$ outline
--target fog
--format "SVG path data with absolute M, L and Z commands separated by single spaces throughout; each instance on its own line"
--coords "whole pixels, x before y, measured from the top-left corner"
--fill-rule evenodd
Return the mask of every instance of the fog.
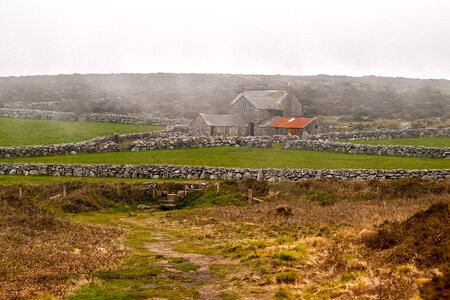
M 410 1 L 388 0 L 319 0 L 311 1 L 279 0 L 275 1 L 247 0 L 187 1 L 163 0 L 159 1 L 115 0 L 0 0 L 0 76 L 72 73 L 143 73 L 160 72 L 311 75 L 318 74 L 373 75 L 427 78 L 450 78 L 450 2 L 445 0 Z

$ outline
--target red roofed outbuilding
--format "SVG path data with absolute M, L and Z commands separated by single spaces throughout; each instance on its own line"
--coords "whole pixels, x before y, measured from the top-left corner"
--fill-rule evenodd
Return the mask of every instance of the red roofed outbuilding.
M 325 126 L 319 119 L 315 118 L 289 117 L 279 117 L 267 124 L 267 127 L 272 128 L 271 133 L 277 135 L 294 135 L 298 136 L 305 137 L 305 135 L 312 135 L 321 133 L 324 130 Z

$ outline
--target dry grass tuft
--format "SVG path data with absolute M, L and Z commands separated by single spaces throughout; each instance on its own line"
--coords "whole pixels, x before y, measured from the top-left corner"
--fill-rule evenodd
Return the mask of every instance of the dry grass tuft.
M 59 191 L 63 187 L 56 185 L 42 186 L 24 186 L 21 198 L 17 192 L 18 186 L 0 187 L 0 299 L 27 299 L 47 294 L 58 296 L 63 296 L 73 287 L 77 286 L 79 280 L 86 280 L 81 274 L 110 266 L 120 257 L 124 255 L 125 250 L 120 241 L 122 230 L 110 227 L 76 222 L 59 215 L 55 210 L 54 203 L 41 200 Z

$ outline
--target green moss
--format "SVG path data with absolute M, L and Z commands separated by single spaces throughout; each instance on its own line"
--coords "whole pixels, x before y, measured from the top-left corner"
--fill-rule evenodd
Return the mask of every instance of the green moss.
M 174 268 L 181 271 L 195 271 L 199 269 L 200 267 L 200 266 L 196 264 L 183 263 L 175 266 Z

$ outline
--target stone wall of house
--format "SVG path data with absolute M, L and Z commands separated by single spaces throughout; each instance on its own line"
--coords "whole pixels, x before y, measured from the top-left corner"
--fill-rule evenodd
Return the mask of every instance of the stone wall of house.
M 211 130 L 210 127 L 204 120 L 201 116 L 198 116 L 197 118 L 192 121 L 189 125 L 189 132 L 195 135 L 209 135 L 211 134 Z
M 411 146 L 389 145 L 377 145 L 357 144 L 333 142 L 314 141 L 295 139 L 297 140 L 291 139 L 285 143 L 284 149 L 299 149 L 319 151 L 340 152 L 358 154 L 381 155 L 406 156 L 411 157 L 445 158 L 450 158 L 450 148 L 441 148 L 427 147 Z
M 256 109 L 245 97 L 243 97 L 233 105 L 230 109 L 230 114 L 235 114 L 240 116 L 246 122 L 255 122 L 255 130 L 257 125 L 269 118 L 275 114 L 282 115 L 282 111 L 273 111 Z
M 72 121 L 77 121 L 78 117 L 77 114 L 68 112 L 47 111 L 43 110 L 21 109 L 0 108 L 0 116 L 5 117 L 19 118 L 30 119 L 47 119 L 51 120 Z
M 310 140 L 337 141 L 335 140 L 360 140 L 383 139 L 410 138 L 433 137 L 441 137 L 450 136 L 450 128 L 422 128 L 418 129 L 394 130 L 361 131 L 349 132 L 342 133 L 334 132 L 314 135 L 309 137 Z
M 436 169 L 428 170 L 364 170 L 350 169 L 328 170 L 298 169 L 264 169 L 230 168 L 195 166 L 157 165 L 116 165 L 106 164 L 92 165 L 70 164 L 46 164 L 14 163 L 10 164 L 0 163 L 0 175 L 33 175 L 56 176 L 95 177 L 138 178 L 154 178 L 209 179 L 240 180 L 245 179 L 253 179 L 273 181 L 295 181 L 307 179 L 342 180 L 394 179 L 407 178 L 436 179 L 450 179 L 450 169 L 440 170 Z
M 282 103 L 284 109 L 283 114 L 283 116 L 302 116 L 302 106 L 295 95 L 291 93 L 289 93 L 286 98 Z

